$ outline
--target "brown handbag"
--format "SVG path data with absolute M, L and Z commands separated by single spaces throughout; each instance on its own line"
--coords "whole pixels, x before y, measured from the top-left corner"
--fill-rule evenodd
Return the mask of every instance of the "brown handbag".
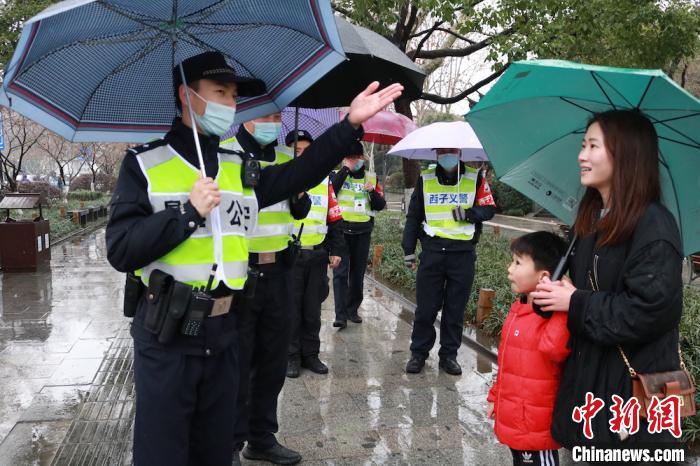
M 631 366 L 622 348 L 618 344 L 618 348 L 632 379 L 632 395 L 640 402 L 640 417 L 646 419 L 649 405 L 653 396 L 657 397 L 660 401 L 669 396 L 675 395 L 680 397 L 680 414 L 682 418 L 691 417 L 696 414 L 695 393 L 695 386 L 692 378 L 687 370 L 682 358 L 679 344 L 678 350 L 681 369 L 677 370 L 645 374 L 637 373 Z

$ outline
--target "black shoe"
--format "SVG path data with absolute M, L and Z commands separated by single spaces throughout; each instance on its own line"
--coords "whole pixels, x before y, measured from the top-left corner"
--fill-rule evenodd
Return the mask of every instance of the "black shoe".
M 354 323 L 358 323 L 358 324 L 363 322 L 362 318 L 358 315 L 356 314 L 349 317 L 349 320 Z
M 232 465 L 233 466 L 241 466 L 240 455 L 240 450 L 234 450 Z
M 273 447 L 265 450 L 257 450 L 248 445 L 245 448 L 242 453 L 245 458 L 251 460 L 256 460 L 267 461 L 274 464 L 283 465 L 291 465 L 299 463 L 303 457 L 299 453 L 283 446 L 277 442 Z
M 308 369 L 317 374 L 328 374 L 328 367 L 319 359 L 317 355 L 312 355 L 314 356 L 309 356 L 302 359 L 301 366 Z
M 295 378 L 299 377 L 300 373 L 300 360 L 297 358 L 292 358 L 288 360 L 286 375 L 289 378 Z
M 461 375 L 462 371 L 461 367 L 454 357 L 450 358 L 440 358 L 439 365 L 445 372 L 451 375 Z
M 420 373 L 425 365 L 425 357 L 415 354 L 411 356 L 411 357 L 406 366 L 405 371 L 408 373 Z
M 333 327 L 337 327 L 338 328 L 343 329 L 347 327 L 347 321 L 344 319 L 336 319 L 333 324 Z

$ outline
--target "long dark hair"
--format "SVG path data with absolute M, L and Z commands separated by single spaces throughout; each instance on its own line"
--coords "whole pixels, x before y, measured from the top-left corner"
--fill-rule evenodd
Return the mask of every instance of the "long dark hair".
M 657 134 L 651 121 L 638 110 L 613 110 L 594 115 L 588 122 L 587 129 L 594 123 L 599 124 L 604 135 L 605 146 L 612 159 L 613 171 L 609 197 L 609 212 L 598 221 L 603 202 L 599 192 L 593 188 L 587 188 L 579 206 L 574 226 L 574 230 L 580 237 L 597 231 L 599 235 L 596 245 L 600 247 L 619 243 L 630 238 L 645 208 L 651 203 L 660 200 L 661 191 L 659 175 L 658 142 Z

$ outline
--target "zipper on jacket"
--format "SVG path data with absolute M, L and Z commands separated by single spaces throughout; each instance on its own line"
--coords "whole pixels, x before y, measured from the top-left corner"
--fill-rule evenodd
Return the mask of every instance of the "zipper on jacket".
M 505 340 L 503 346 L 504 351 L 503 352 L 503 362 L 505 362 L 505 355 L 506 351 L 507 343 L 513 324 L 518 317 L 516 314 L 513 319 L 510 323 L 508 327 Z M 496 410 L 496 406 L 500 405 L 501 390 L 499 388 L 494 408 L 495 415 L 494 418 L 494 433 L 498 418 L 498 411 Z M 502 366 L 499 366 L 498 369 L 497 377 L 501 375 Z

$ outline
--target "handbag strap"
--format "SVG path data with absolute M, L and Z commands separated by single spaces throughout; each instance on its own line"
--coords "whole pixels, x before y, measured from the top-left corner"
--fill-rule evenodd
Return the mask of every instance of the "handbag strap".
M 631 377 L 633 378 L 637 376 L 636 371 L 632 368 L 630 363 L 626 355 L 619 344 L 617 347 L 626 366 Z M 680 337 L 679 335 L 678 352 L 681 370 L 687 371 L 686 365 L 685 365 L 682 354 L 680 344 Z

